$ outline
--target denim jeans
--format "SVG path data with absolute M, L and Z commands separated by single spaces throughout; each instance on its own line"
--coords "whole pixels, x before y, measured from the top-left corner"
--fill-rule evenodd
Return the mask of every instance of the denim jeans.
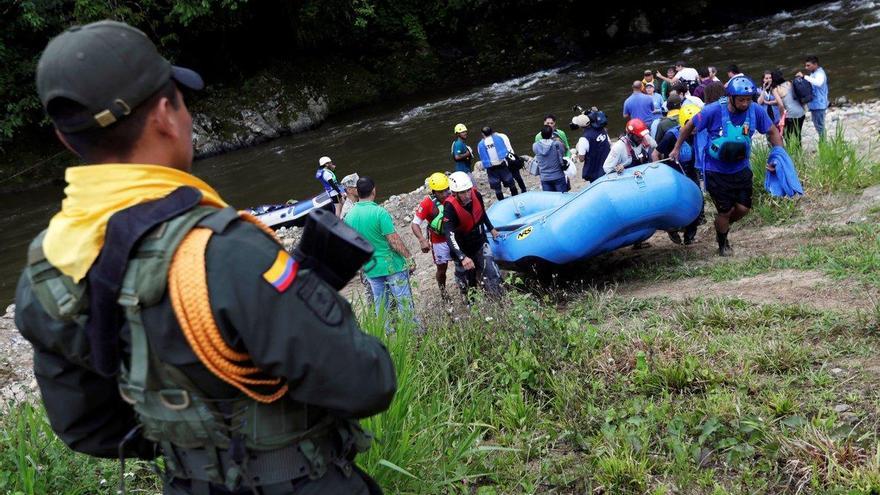
M 393 318 L 391 312 L 395 307 L 398 312 L 404 312 L 421 326 L 418 318 L 415 314 L 412 295 L 409 278 L 409 273 L 407 269 L 390 275 L 367 278 L 372 291 L 376 314 L 380 314 L 384 305 L 386 320 L 386 333 L 391 331 L 390 322 Z
M 503 294 L 504 290 L 502 286 L 501 275 L 500 271 L 495 261 L 488 243 L 484 243 L 480 249 L 472 253 L 464 253 L 474 261 L 475 268 L 471 270 L 465 270 L 462 264 L 457 261 L 455 265 L 455 275 L 456 281 L 463 295 L 467 296 L 469 288 L 476 288 L 482 283 L 490 296 L 499 296 Z
M 814 126 L 820 138 L 821 139 L 825 137 L 825 119 L 826 109 L 820 110 L 810 110 L 811 115 Z
M 566 192 L 568 189 L 568 185 L 567 181 L 565 177 L 554 180 L 548 181 L 541 180 L 542 191 L 547 191 Z

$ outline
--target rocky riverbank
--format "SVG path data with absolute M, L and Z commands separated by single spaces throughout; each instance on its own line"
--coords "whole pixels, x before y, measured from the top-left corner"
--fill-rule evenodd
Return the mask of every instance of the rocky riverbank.
M 791 238 L 794 232 L 806 236 L 819 225 L 810 213 L 824 211 L 817 218 L 826 220 L 829 213 L 835 225 L 866 221 L 868 211 L 880 202 L 880 195 L 876 186 L 863 192 L 859 199 L 822 197 L 810 198 L 810 211 L 805 212 L 803 221 L 783 229 L 774 226 L 744 230 L 740 242 L 747 238 L 767 248 L 771 248 L 766 241 L 797 243 L 801 241 Z M 0 321 L 0 404 L 30 396 L 36 389 L 31 363 L 31 347 L 16 330 L 14 323 L 14 305 L 10 305 Z M 410 251 L 416 255 L 417 268 L 412 278 L 416 300 L 421 312 L 437 305 L 439 294 L 434 278 L 435 271 L 430 253 L 421 253 L 410 228 L 414 208 L 426 193 L 423 185 L 410 192 L 392 196 L 381 204 L 392 216 L 396 228 Z M 861 151 L 872 156 L 877 151 L 880 119 L 880 101 L 855 104 L 840 102 L 841 106 L 830 109 L 826 120 L 830 133 L 839 124 L 848 140 L 856 144 Z M 655 256 L 669 250 L 682 248 L 674 245 L 663 235 L 657 235 L 651 241 L 656 249 L 637 252 L 628 249 L 618 250 L 619 260 L 642 256 Z M 780 290 L 772 296 L 783 302 L 797 301 L 808 288 L 801 285 L 792 286 L 789 279 L 777 281 L 787 292 Z M 702 226 L 697 244 L 688 248 L 709 259 L 713 256 L 712 243 L 704 240 L 711 238 L 710 225 Z M 477 170 L 473 176 L 488 205 L 495 203 L 494 195 L 489 188 L 485 172 Z M 300 237 L 300 228 L 278 230 L 278 235 L 287 250 L 291 250 Z M 804 127 L 804 146 L 808 152 L 815 152 L 817 135 L 808 117 Z M 360 300 L 363 288 L 355 280 L 342 291 L 353 302 Z M 538 178 L 524 173 L 525 180 L 529 189 L 541 189 Z M 645 284 L 636 283 L 631 289 L 635 295 L 645 293 Z M 584 184 L 579 175 L 572 183 L 575 190 L 582 188 Z M 454 291 L 454 281 L 450 273 L 446 286 Z M 843 300 L 841 294 L 835 293 L 827 297 Z M 756 253 L 738 251 L 738 255 L 750 256 Z M 755 293 L 768 294 L 765 285 Z M 419 184 L 423 178 L 413 177 L 414 186 Z M 627 286 L 615 289 L 626 294 Z M 694 287 L 694 293 L 698 293 L 704 286 Z M 454 310 L 455 299 L 446 310 Z M 718 291 L 725 291 L 731 288 L 725 285 Z M 846 300 L 850 306 L 859 303 Z M 519 144 L 520 149 L 525 150 L 526 146 Z

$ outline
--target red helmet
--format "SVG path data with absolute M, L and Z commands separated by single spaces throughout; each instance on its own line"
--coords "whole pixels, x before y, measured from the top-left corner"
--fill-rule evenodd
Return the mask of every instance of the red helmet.
M 641 119 L 636 118 L 628 121 L 626 125 L 626 132 L 633 135 L 637 136 L 641 138 L 647 136 L 650 132 L 648 128 L 645 124 Z

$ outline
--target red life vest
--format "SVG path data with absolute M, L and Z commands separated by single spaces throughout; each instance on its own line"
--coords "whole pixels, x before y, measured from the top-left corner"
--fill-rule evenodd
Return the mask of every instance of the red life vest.
M 454 230 L 458 233 L 465 234 L 471 232 L 475 226 L 481 222 L 484 214 L 484 210 L 477 196 L 475 189 L 470 190 L 471 205 L 472 213 L 467 212 L 454 194 L 451 195 L 444 201 L 454 209 L 459 221 L 459 226 Z

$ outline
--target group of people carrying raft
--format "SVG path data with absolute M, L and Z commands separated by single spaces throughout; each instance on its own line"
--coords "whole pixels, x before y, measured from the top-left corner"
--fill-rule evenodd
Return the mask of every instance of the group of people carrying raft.
M 447 264 L 454 261 L 457 282 L 463 292 L 482 283 L 492 295 L 501 292 L 500 272 L 493 258 L 487 235 L 498 236 L 486 213 L 485 202 L 474 186 L 473 162 L 478 157 L 497 200 L 504 199 L 504 187 L 514 196 L 528 189 L 520 171 L 524 168 L 539 176 L 543 191 L 567 192 L 577 172 L 577 164 L 582 164 L 581 177 L 589 184 L 608 174 L 622 174 L 626 168 L 653 162 L 663 162 L 705 188 L 718 210 L 714 223 L 719 256 L 729 256 L 733 252 L 728 236 L 731 225 L 747 215 L 752 205 L 751 141 L 755 131 L 766 135 L 775 157 L 784 152 L 781 132 L 757 101 L 761 89 L 748 77 L 741 74 L 732 77 L 724 86 L 724 93 L 705 103 L 691 95 L 687 84 L 675 85 L 663 105 L 664 115 L 656 117 L 650 124 L 637 117 L 626 120 L 624 134 L 616 141 L 608 136 L 606 114 L 595 107 L 587 110 L 578 107 L 569 127 L 583 132 L 574 148 L 570 148 L 567 134 L 556 126 L 556 117 L 548 114 L 533 144 L 534 159 L 529 160 L 516 154 L 507 135 L 485 126 L 481 130 L 481 138 L 476 145 L 477 152 L 467 145 L 468 129 L 463 123 L 453 128 L 456 138 L 450 150 L 456 171 L 450 174 L 435 172 L 425 182 L 430 194 L 416 208 L 411 228 L 423 252 L 431 252 L 437 269 L 436 280 L 444 296 Z M 698 217 L 680 229 L 666 232 L 673 243 L 688 245 L 695 242 L 698 226 L 705 222 L 702 210 Z M 325 178 L 332 162 L 325 157 L 316 175 L 330 193 L 335 184 Z M 352 175 L 342 180 L 352 193 L 358 176 Z M 769 175 L 774 174 L 778 159 L 766 164 Z M 639 242 L 634 248 L 645 247 Z
M 582 164 L 581 178 L 590 183 L 610 173 L 621 174 L 627 168 L 642 164 L 661 161 L 688 177 L 698 185 L 702 182 L 717 209 L 715 228 L 719 255 L 728 256 L 733 252 L 728 238 L 729 226 L 747 215 L 752 205 L 751 139 L 755 132 L 765 134 L 775 152 L 783 152 L 781 132 L 769 117 L 767 111 L 756 102 L 761 89 L 746 75 L 736 75 L 725 84 L 723 96 L 705 102 L 693 97 L 687 84 L 678 85 L 664 104 L 665 115 L 648 124 L 641 118 L 631 118 L 626 121 L 624 135 L 614 142 L 608 135 L 606 114 L 594 107 L 573 117 L 569 128 L 583 132 L 572 153 L 565 132 L 555 127 L 555 116 L 549 115 L 533 146 L 535 157 L 529 165 L 532 172 L 540 176 L 543 191 L 570 191 L 570 180 L 575 174 L 575 161 Z M 510 162 L 488 163 L 483 159 L 483 167 L 498 198 L 502 200 L 501 184 L 507 185 L 505 168 L 514 169 L 520 167 Z M 457 136 L 452 152 L 458 170 L 469 172 L 469 149 L 462 144 L 467 137 L 465 125 L 459 124 L 455 129 Z M 683 227 L 683 238 L 679 231 L 667 232 L 675 244 L 691 244 L 696 240 L 697 226 L 704 221 L 702 212 L 691 224 Z M 775 173 L 776 161 L 767 164 L 768 173 Z M 484 139 L 478 146 L 499 133 L 484 133 Z

